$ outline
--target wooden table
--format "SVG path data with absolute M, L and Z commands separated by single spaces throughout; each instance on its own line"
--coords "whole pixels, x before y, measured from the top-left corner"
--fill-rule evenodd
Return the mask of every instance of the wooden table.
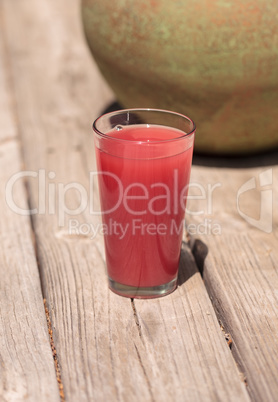
M 276 401 L 278 393 L 278 182 L 278 154 L 226 160 L 196 157 L 193 164 L 187 219 L 188 228 L 182 254 L 178 289 L 168 297 L 152 300 L 132 300 L 115 295 L 107 289 L 102 235 L 98 234 L 93 240 L 85 228 L 70 232 L 69 226 L 74 218 L 79 228 L 84 224 L 96 225 L 99 218 L 90 213 L 89 205 L 80 204 L 80 196 L 86 194 L 91 202 L 98 202 L 97 190 L 91 186 L 89 172 L 95 171 L 91 123 L 115 98 L 101 77 L 88 51 L 82 32 L 78 0 L 0 0 L 0 7 L 0 150 L 1 210 L 0 233 L 1 244 L 0 285 L 0 401 L 9 401 L 174 401 Z

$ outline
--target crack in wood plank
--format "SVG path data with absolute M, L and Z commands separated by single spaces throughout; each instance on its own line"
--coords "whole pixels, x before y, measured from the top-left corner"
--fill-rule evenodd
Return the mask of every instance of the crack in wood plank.
M 143 341 L 142 333 L 141 329 L 141 325 L 140 324 L 139 319 L 136 308 L 134 301 L 134 300 L 135 299 L 131 298 L 131 304 L 133 312 L 133 315 L 137 329 L 138 329 L 138 333 L 141 340 Z
M 61 402 L 65 402 L 64 388 L 63 385 L 61 377 L 61 372 L 57 353 L 55 345 L 53 338 L 53 334 L 51 321 L 46 299 L 44 299 L 44 305 L 48 330 L 50 343 L 53 356 L 56 374 L 59 390 L 61 401 Z
M 149 393 L 150 393 L 151 401 L 154 402 L 155 400 L 154 396 L 152 392 L 151 383 L 149 379 L 146 371 L 144 366 L 138 349 L 135 343 L 134 344 L 134 345 L 138 359 L 139 362 L 143 372 L 144 376 L 146 380 L 147 385 Z

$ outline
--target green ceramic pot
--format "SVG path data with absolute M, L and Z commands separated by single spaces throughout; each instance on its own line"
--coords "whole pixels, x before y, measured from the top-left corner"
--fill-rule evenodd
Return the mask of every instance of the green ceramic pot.
M 195 149 L 200 152 L 223 154 L 235 154 L 256 152 L 278 146 L 278 0 L 185 0 L 181 1 L 157 0 L 82 0 L 82 18 L 87 41 L 94 57 L 103 75 L 124 107 L 149 107 L 173 110 L 185 114 L 195 120 L 197 127 Z

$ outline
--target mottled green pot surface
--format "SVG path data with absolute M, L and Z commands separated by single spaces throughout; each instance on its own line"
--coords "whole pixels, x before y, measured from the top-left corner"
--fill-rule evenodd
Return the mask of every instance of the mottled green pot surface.
M 90 49 L 102 73 L 124 107 L 151 107 L 173 110 L 184 114 L 195 120 L 197 127 L 195 149 L 200 152 L 224 154 L 238 154 L 270 149 L 278 146 L 278 0 L 186 0 L 180 1 L 158 0 L 82 0 L 82 15 L 85 32 Z

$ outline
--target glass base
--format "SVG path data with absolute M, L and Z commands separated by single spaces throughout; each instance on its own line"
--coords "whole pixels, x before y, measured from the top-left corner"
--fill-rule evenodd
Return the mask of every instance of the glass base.
M 177 278 L 176 278 L 169 282 L 165 284 L 157 286 L 145 287 L 135 287 L 123 284 L 116 282 L 110 278 L 108 278 L 110 290 L 119 295 L 130 298 L 147 299 L 152 298 L 156 298 L 168 295 L 176 289 L 177 285 Z

